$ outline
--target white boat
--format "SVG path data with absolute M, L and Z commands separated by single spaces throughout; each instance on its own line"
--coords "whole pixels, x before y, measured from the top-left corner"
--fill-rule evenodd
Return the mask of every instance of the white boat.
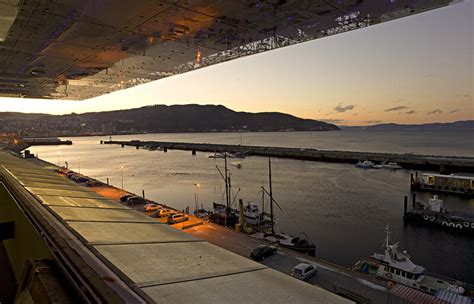
M 224 158 L 226 157 L 225 153 L 216 153 L 209 155 L 209 158 Z
M 260 211 L 259 207 L 255 204 L 249 202 L 244 206 L 243 211 L 244 221 L 249 224 L 257 226 L 265 225 L 269 223 L 270 220 L 268 216 L 264 212 Z
M 361 260 L 352 268 L 362 272 L 374 274 L 378 278 L 402 284 L 431 294 L 435 294 L 440 290 L 446 290 L 461 295 L 465 293 L 464 283 L 458 281 L 435 277 L 434 275 L 426 275 L 425 268 L 412 262 L 409 255 L 406 251 L 400 251 L 398 243 L 390 244 L 390 230 L 388 225 L 386 228 L 386 237 L 384 241 L 384 254 L 374 253 L 369 260 Z
M 374 168 L 379 168 L 395 170 L 403 168 L 395 162 L 389 162 L 385 164 L 375 165 Z
M 373 168 L 377 168 L 374 163 L 368 160 L 366 160 L 362 162 L 360 160 L 355 166 L 358 168 L 369 169 Z

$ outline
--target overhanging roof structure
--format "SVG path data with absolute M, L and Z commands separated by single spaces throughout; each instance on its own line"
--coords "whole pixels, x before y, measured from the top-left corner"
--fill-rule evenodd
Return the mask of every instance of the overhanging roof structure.
M 0 96 L 12 97 L 68 99 L 82 100 L 232 59 L 364 27 L 451 4 L 450 0 L 169 0 L 5 0 L 0 0 Z

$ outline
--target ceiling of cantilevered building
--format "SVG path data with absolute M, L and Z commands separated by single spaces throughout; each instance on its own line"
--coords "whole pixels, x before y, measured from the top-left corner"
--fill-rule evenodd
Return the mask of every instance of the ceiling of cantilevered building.
M 344 32 L 447 5 L 453 1 L 440 0 L 178 0 L 0 0 L 0 96 L 15 97 L 65 99 L 82 100 L 240 57 Z

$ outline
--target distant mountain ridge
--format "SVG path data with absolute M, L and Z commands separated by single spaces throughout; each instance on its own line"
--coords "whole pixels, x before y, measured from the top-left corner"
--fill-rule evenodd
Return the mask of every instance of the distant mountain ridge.
M 432 131 L 440 130 L 438 131 L 447 130 L 474 130 L 474 120 L 467 120 L 463 121 L 458 121 L 447 123 L 438 123 L 416 124 L 403 124 L 389 123 L 379 124 L 368 126 L 340 126 L 341 129 L 346 130 L 371 130 L 388 131 L 392 130 L 396 131 L 425 130 L 434 130 Z
M 215 132 L 238 131 L 319 131 L 340 130 L 336 125 L 315 120 L 299 118 L 291 115 L 277 112 L 267 112 L 259 113 L 237 112 L 220 105 L 204 105 L 191 104 L 187 105 L 175 105 L 171 106 L 161 105 L 147 106 L 133 109 L 77 114 L 58 115 L 17 113 L 11 112 L 0 113 L 0 131 L 7 131 L 24 130 L 23 135 L 37 136 L 56 135 L 115 134 L 122 134 L 148 132 Z

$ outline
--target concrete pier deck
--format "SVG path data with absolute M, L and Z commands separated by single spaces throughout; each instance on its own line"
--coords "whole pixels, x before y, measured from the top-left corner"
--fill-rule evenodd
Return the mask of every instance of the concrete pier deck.
M 424 155 L 406 154 L 362 152 L 321 150 L 306 148 L 297 148 L 254 146 L 248 146 L 217 144 L 176 142 L 148 141 L 134 141 L 103 141 L 104 144 L 113 144 L 125 146 L 141 147 L 148 146 L 160 147 L 164 149 L 170 149 L 220 153 L 225 152 L 232 153 L 245 151 L 250 156 L 261 156 L 314 161 L 346 163 L 356 164 L 358 161 L 369 160 L 378 163 L 389 161 L 397 162 L 402 168 L 410 169 L 457 172 L 474 172 L 474 157 L 435 156 L 431 155 Z
M 7 189 L 24 213 L 35 225 L 55 256 L 55 261 L 68 273 L 72 275 L 72 281 L 90 302 L 131 303 L 158 302 L 191 303 L 249 303 L 253 302 L 290 303 L 348 303 L 351 302 L 319 287 L 307 284 L 262 264 L 250 260 L 205 240 L 171 227 L 99 194 L 89 187 L 79 185 L 54 171 L 57 167 L 36 159 L 22 159 L 0 152 L 0 184 Z

